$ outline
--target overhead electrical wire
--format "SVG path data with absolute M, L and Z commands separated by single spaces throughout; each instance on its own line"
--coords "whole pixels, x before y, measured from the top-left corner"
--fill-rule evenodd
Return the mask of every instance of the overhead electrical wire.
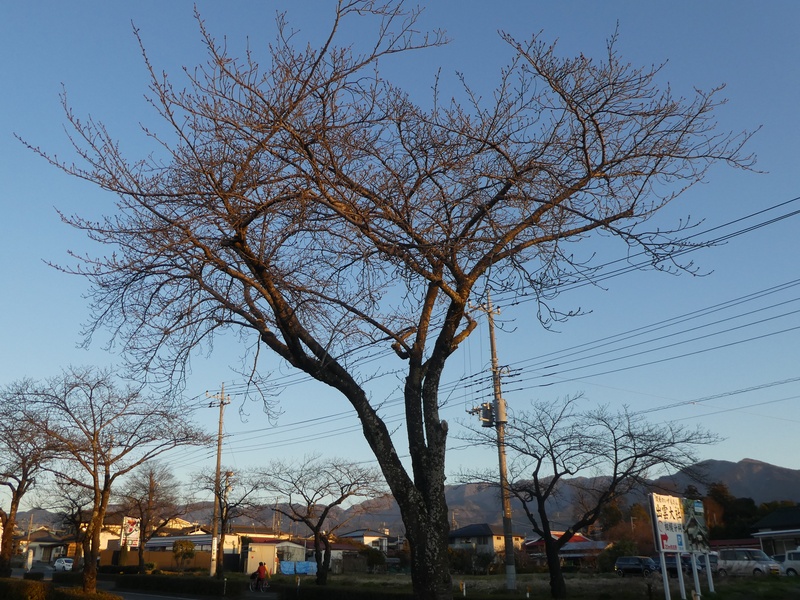
M 632 337 L 642 336 L 678 323 L 697 318 L 795 286 L 800 284 L 800 279 L 788 282 L 709 307 L 656 323 L 590 342 L 552 354 L 543 355 L 516 361 L 513 365 L 526 365 L 542 359 L 561 360 L 561 365 L 588 360 L 580 357 L 582 351 L 599 349 L 607 345 L 618 343 L 627 336 Z M 288 427 L 307 429 L 318 424 L 325 424 L 327 432 L 324 437 L 328 437 L 360 431 L 360 425 L 332 429 L 328 426 L 331 420 L 339 420 L 354 418 L 351 410 L 341 412 L 300 421 L 284 425 Z M 583 375 L 581 379 L 622 371 L 720 349 L 734 345 L 799 329 L 791 326 L 782 330 L 675 356 L 618 368 L 590 375 Z M 459 389 L 477 384 L 487 385 L 492 381 L 489 372 L 478 372 L 461 378 L 455 382 L 443 384 L 440 390 L 454 393 Z M 719 320 L 712 324 L 707 324 L 687 329 L 682 332 L 668 334 L 660 337 L 617 348 L 615 352 L 685 333 L 707 327 L 795 301 L 795 298 L 781 303 Z M 715 238 L 708 243 L 718 243 L 761 228 L 800 214 L 800 209 Z M 302 373 L 292 373 L 269 381 L 270 389 L 283 389 L 308 382 L 312 378 Z M 800 199 L 797 197 L 696 234 L 692 237 L 706 235 L 710 232 L 717 231 L 787 205 Z M 313 439 L 319 439 L 324 436 L 310 434 L 306 436 L 297 436 L 289 440 L 280 440 L 256 445 L 256 449 L 266 450 L 294 443 L 304 443 Z M 253 449 L 247 438 L 249 434 L 263 434 L 264 428 L 236 432 L 237 441 L 235 445 L 228 441 L 231 451 L 236 452 L 240 450 L 240 439 L 243 448 Z M 662 349 L 706 338 L 782 317 L 778 316 L 753 323 L 668 345 L 657 349 Z M 248 395 L 253 387 L 247 383 L 226 383 L 226 389 L 231 390 L 231 395 L 243 397 Z M 603 275 L 602 280 L 642 267 L 645 263 L 630 265 Z M 595 366 L 639 355 L 635 354 L 564 370 L 558 373 L 572 372 L 588 366 Z M 209 458 L 214 454 L 208 450 L 187 450 L 187 454 L 195 458 L 199 455 Z M 378 360 L 392 351 L 384 350 L 364 358 L 364 362 Z M 189 400 L 191 406 L 199 408 L 204 404 L 198 395 Z M 631 259 L 627 258 L 609 262 L 600 266 L 601 269 Z M 383 404 L 387 407 L 402 402 L 402 398 L 388 400 Z M 519 304 L 533 299 L 517 298 L 508 305 Z M 529 386 L 506 390 L 510 392 L 523 391 L 537 386 Z M 404 419 L 402 413 L 388 418 L 393 422 Z M 362 352 L 374 347 L 375 342 L 357 350 Z M 520 380 L 527 381 L 543 375 L 539 375 Z M 551 364 L 541 368 L 550 368 L 555 365 Z M 270 433 L 275 432 L 275 428 L 269 428 Z M 497 299 L 495 303 L 500 304 L 503 300 Z M 798 311 L 793 311 L 782 316 L 793 314 Z M 653 348 L 647 352 L 658 350 Z M 546 376 L 556 376 L 551 373 Z M 570 360 L 564 361 L 569 356 Z

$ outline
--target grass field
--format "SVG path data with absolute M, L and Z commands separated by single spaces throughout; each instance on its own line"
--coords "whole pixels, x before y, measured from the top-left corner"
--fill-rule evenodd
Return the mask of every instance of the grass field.
M 659 576 L 649 578 L 635 577 L 620 578 L 612 574 L 589 575 L 571 574 L 566 576 L 568 598 L 579 600 L 636 600 L 665 598 L 662 581 Z M 800 600 L 800 578 L 776 577 L 757 578 L 729 578 L 715 581 L 715 593 L 710 593 L 705 578 L 701 578 L 701 593 L 703 598 L 718 600 Z M 517 578 L 517 590 L 513 592 L 505 591 L 505 576 L 454 576 L 454 597 L 469 597 L 526 598 L 545 600 L 550 597 L 547 574 L 519 574 Z M 350 587 L 398 590 L 402 589 L 411 590 L 410 576 L 399 574 L 380 575 L 348 575 L 332 576 L 328 583 L 333 587 Z M 678 579 L 670 579 L 670 591 L 672 600 L 681 599 Z M 685 581 L 687 599 L 692 599 L 693 580 L 689 577 Z M 314 586 L 312 577 L 301 585 Z M 465 593 L 460 592 L 460 585 L 463 581 Z

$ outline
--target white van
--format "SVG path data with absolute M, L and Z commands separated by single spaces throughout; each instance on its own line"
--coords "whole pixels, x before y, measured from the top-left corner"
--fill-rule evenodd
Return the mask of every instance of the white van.
M 770 574 L 779 575 L 781 571 L 780 565 L 761 550 L 742 548 L 736 548 L 732 549 L 724 549 L 719 551 L 717 572 L 721 577 L 733 575 L 747 575 L 757 576 Z
M 786 553 L 779 562 L 781 562 L 782 572 L 788 576 L 797 576 L 800 572 L 800 550 L 794 550 Z

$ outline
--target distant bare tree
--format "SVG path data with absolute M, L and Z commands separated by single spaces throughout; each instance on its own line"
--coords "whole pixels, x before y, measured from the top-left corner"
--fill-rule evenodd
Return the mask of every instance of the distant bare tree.
M 10 495 L 8 511 L 0 509 L 0 525 L 2 525 L 2 539 L 0 539 L 0 577 L 11 577 L 11 560 L 14 547 L 13 542 L 17 515 L 22 498 L 35 486 L 37 476 L 44 471 L 46 464 L 53 456 L 48 438 L 35 429 L 30 429 L 21 418 L 20 405 L 2 402 L 0 406 L 0 486 L 7 488 Z
M 314 552 L 317 568 L 316 585 L 326 585 L 331 562 L 331 536 L 347 523 L 349 519 L 331 520 L 332 510 L 355 498 L 375 499 L 386 494 L 385 483 L 379 469 L 358 464 L 335 458 L 323 458 L 319 455 L 310 455 L 298 461 L 272 461 L 263 469 L 261 477 L 265 483 L 265 491 L 277 494 L 279 501 L 274 510 L 288 517 L 291 521 L 305 524 L 314 536 Z M 358 513 L 352 512 L 351 517 Z
M 466 85 L 451 92 L 437 79 L 431 99 L 420 103 L 380 75 L 383 61 L 426 52 L 446 41 L 442 33 L 420 34 L 417 13 L 394 1 L 339 0 L 328 35 L 317 45 L 303 41 L 280 15 L 277 36 L 262 58 L 252 43 L 243 61 L 229 55 L 230 42 L 218 44 L 197 17 L 208 54 L 206 64 L 185 70 L 185 82 L 172 81 L 144 57 L 151 75 L 150 100 L 162 124 L 144 128 L 154 148 L 131 159 L 101 122 L 79 118 L 63 99 L 77 160 L 62 161 L 30 145 L 59 168 L 108 190 L 117 203 L 105 220 L 64 215 L 64 220 L 110 249 L 64 270 L 84 275 L 92 282 L 93 315 L 86 335 L 107 326 L 141 376 L 182 378 L 191 354 L 227 330 L 237 331 L 255 358 L 264 346 L 290 365 L 340 392 L 351 404 L 400 509 L 410 546 L 414 593 L 420 600 L 451 597 L 447 554 L 448 514 L 444 491 L 447 426 L 440 413 L 439 384 L 446 362 L 477 325 L 470 303 L 479 303 L 486 288 L 539 299 L 534 315 L 545 321 L 575 313 L 550 306 L 561 285 L 597 278 L 606 252 L 631 256 L 633 264 L 664 269 L 688 268 L 681 254 L 691 247 L 682 222 L 673 229 L 646 226 L 651 217 L 720 162 L 747 169 L 753 162 L 740 151 L 748 136 L 716 132 L 714 118 L 719 88 L 678 98 L 657 83 L 660 67 L 640 69 L 620 58 L 612 40 L 601 59 L 559 57 L 556 47 L 535 36 L 524 42 L 502 34 L 511 55 L 492 92 L 479 93 Z M 361 361 L 391 348 L 401 365 L 407 451 L 398 448 L 371 393 L 374 367 Z M 358 31 L 353 43 L 338 41 L 349 31 Z M 356 29 L 343 26 L 349 18 L 361 19 Z M 588 245 L 595 236 L 606 236 L 602 245 Z M 408 471 L 399 456 L 410 455 Z
M 533 530 L 544 540 L 552 598 L 566 598 L 567 592 L 560 561 L 559 552 L 575 533 L 595 523 L 603 515 L 603 509 L 635 489 L 644 490 L 655 470 L 671 469 L 676 472 L 697 463 L 696 451 L 700 446 L 717 443 L 717 436 L 700 428 L 690 429 L 667 423 L 652 424 L 626 407 L 617 412 L 601 407 L 583 411 L 578 409 L 576 397 L 560 401 L 534 403 L 530 411 L 516 411 L 507 423 L 505 442 L 509 457 L 509 486 L 511 495 L 521 502 Z M 557 535 L 553 532 L 548 511 L 553 496 L 567 486 L 573 498 L 573 522 Z M 488 445 L 496 445 L 494 430 L 475 429 L 470 439 Z M 497 485 L 496 472 L 463 475 L 465 480 Z
M 56 514 L 59 528 L 74 537 L 76 547 L 73 566 L 73 570 L 81 570 L 83 566 L 84 546 L 86 535 L 84 525 L 90 521 L 92 513 L 93 499 L 92 491 L 84 487 L 72 485 L 67 478 L 55 478 L 50 480 L 44 490 L 39 495 L 45 503 L 45 507 Z
M 140 536 L 138 548 L 138 557 L 139 573 L 145 573 L 144 549 L 147 541 L 168 528 L 173 520 L 188 513 L 190 502 L 182 499 L 181 486 L 168 464 L 148 462 L 132 473 L 130 477 L 125 483 L 120 495 L 122 502 L 121 509 L 125 514 L 140 520 Z
M 191 477 L 195 486 L 200 490 L 211 492 L 214 501 L 218 503 L 220 531 L 220 540 L 216 571 L 217 577 L 222 577 L 224 572 L 224 562 L 223 557 L 226 534 L 235 520 L 240 517 L 254 515 L 261 508 L 260 495 L 264 488 L 263 484 L 255 469 L 238 469 L 223 467 L 221 473 L 219 490 L 216 486 L 216 474 L 213 470 L 196 473 Z
M 83 543 L 84 565 L 83 589 L 93 593 L 96 589 L 97 560 L 100 549 L 100 535 L 113 485 L 118 478 L 134 470 L 142 464 L 179 446 L 209 444 L 210 438 L 194 426 L 180 406 L 162 399 L 144 396 L 137 388 L 118 388 L 110 372 L 88 368 L 71 368 L 43 383 L 26 380 L 10 385 L 2 391 L 2 400 L 24 406 L 23 421 L 26 426 L 50 438 L 56 460 L 49 468 L 60 481 L 89 491 L 92 496 L 92 512 L 86 526 Z

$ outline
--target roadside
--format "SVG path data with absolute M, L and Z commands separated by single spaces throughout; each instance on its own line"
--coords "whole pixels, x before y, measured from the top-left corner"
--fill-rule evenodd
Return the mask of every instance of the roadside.
M 123 590 L 115 589 L 114 581 L 98 579 L 97 585 L 98 589 L 120 596 L 125 600 L 159 600 L 179 598 L 183 600 L 223 600 L 223 599 L 210 596 L 206 596 L 182 594 L 172 594 Z M 259 592 L 246 590 L 236 597 L 241 599 L 256 598 L 264 600 L 277 600 L 279 596 L 276 592 L 269 591 Z M 43 581 L 52 581 L 53 567 L 47 563 L 35 562 L 29 572 L 43 572 Z M 26 571 L 23 567 L 12 568 L 12 578 L 22 579 Z

